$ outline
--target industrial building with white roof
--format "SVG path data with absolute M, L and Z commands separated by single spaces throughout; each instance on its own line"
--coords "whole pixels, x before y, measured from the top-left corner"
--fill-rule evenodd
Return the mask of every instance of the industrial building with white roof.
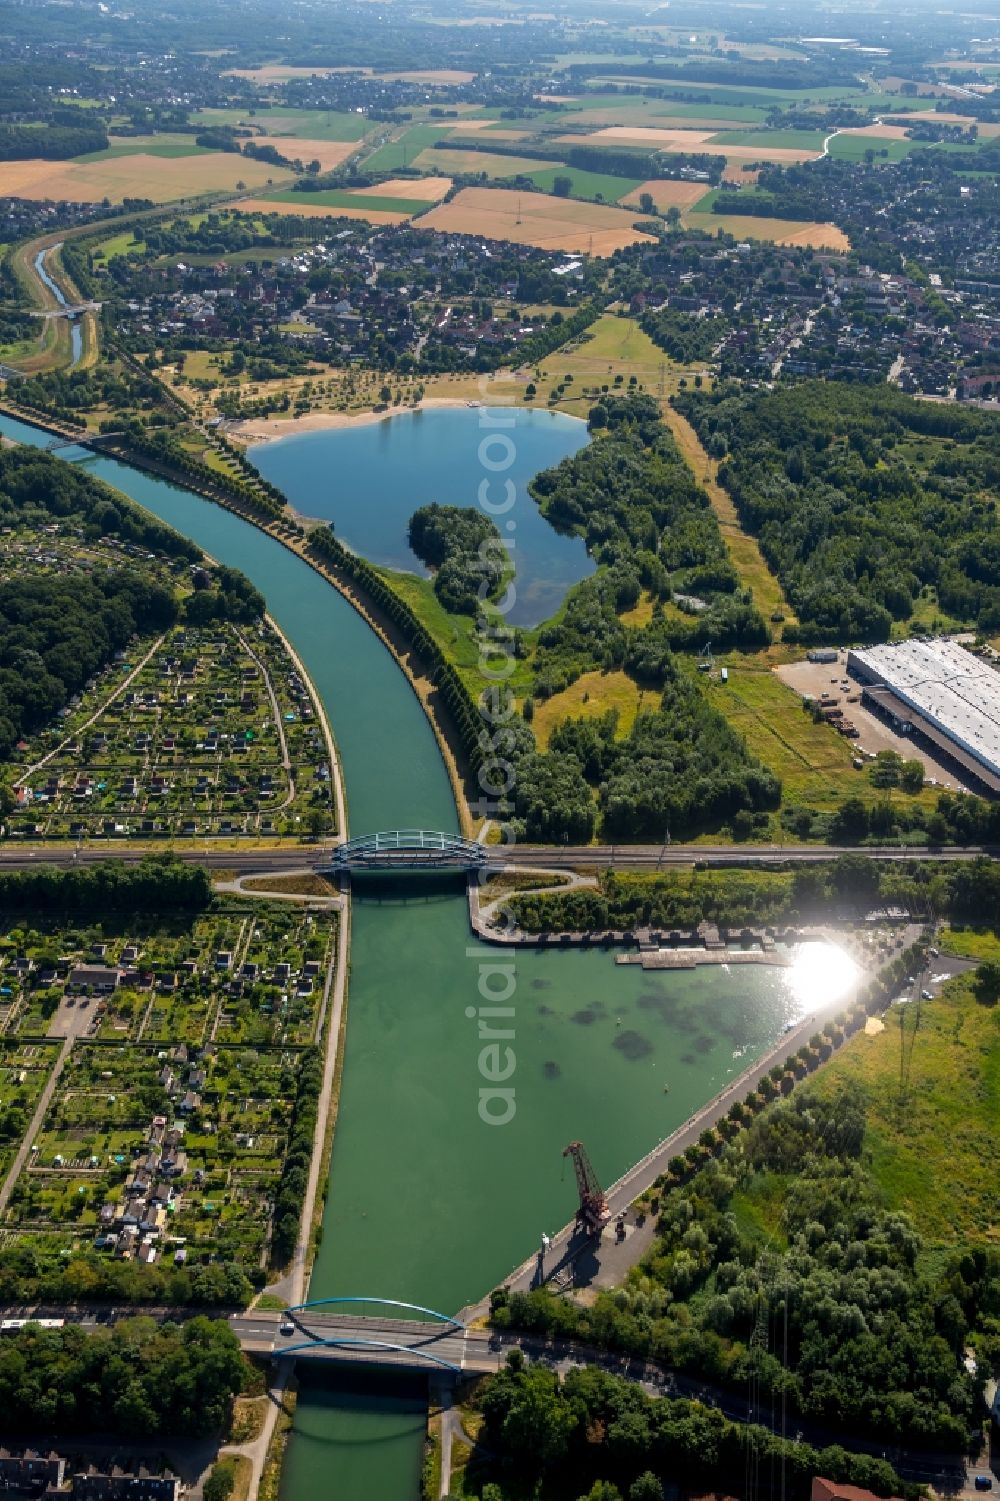
M 1000 672 L 955 641 L 947 639 L 913 640 L 847 652 L 847 670 L 866 684 L 865 697 L 902 726 L 926 737 L 939 750 L 943 750 L 983 790 L 1000 795 Z

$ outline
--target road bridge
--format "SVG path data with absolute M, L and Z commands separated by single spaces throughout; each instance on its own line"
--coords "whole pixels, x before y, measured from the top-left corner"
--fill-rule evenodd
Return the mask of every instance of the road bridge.
M 334 876 L 359 870 L 392 871 L 436 870 L 476 870 L 487 866 L 490 858 L 487 846 L 452 834 L 436 831 L 404 829 L 376 833 L 355 838 L 338 845 L 326 861 L 317 865 L 317 874 Z
M 433 1374 L 440 1371 L 454 1377 L 497 1370 L 503 1361 L 499 1340 L 487 1330 L 469 1330 L 456 1318 L 395 1300 L 336 1298 L 290 1308 L 281 1313 L 251 1311 L 230 1317 L 229 1324 L 247 1354 L 263 1357 L 304 1359 L 325 1364 L 374 1366 Z M 330 1312 L 331 1305 L 374 1304 L 382 1308 L 403 1309 L 424 1317 L 406 1318 L 389 1315 Z
M 64 317 L 74 318 L 87 312 L 100 312 L 103 305 L 100 301 L 89 301 L 70 305 L 61 305 L 56 308 L 37 310 L 29 310 L 29 316 L 45 320 Z
M 97 447 L 103 442 L 125 436 L 123 432 L 91 433 L 85 429 L 74 435 L 55 438 L 43 446 L 45 452 L 53 452 L 63 448 L 78 446 Z

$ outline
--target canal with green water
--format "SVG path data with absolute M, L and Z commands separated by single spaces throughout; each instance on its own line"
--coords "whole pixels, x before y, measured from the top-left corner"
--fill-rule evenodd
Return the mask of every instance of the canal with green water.
M 815 953 L 789 969 L 751 966 L 649 974 L 600 952 L 482 952 L 471 939 L 463 890 L 415 878 L 408 886 L 355 885 L 345 1069 L 322 1240 L 309 1291 L 313 1297 L 366 1294 L 408 1300 L 451 1312 L 483 1294 L 574 1214 L 575 1190 L 560 1153 L 569 1139 L 583 1138 L 601 1179 L 611 1182 L 776 1040 L 785 1024 L 828 999 Z M 262 532 L 209 502 L 118 463 L 76 451 L 79 462 L 252 579 L 300 654 L 320 694 L 337 737 L 344 769 L 352 834 L 401 827 L 457 829 L 456 812 L 437 744 L 418 701 L 399 668 L 359 615 L 307 565 Z M 305 1384 L 282 1484 L 287 1501 L 416 1501 L 425 1410 L 417 1392 L 352 1382 L 349 1391 Z M 477 1021 L 482 963 L 514 964 L 513 977 L 493 978 L 494 987 L 512 984 L 515 1115 L 507 1126 L 490 1126 L 480 1118 Z M 31 428 L 0 417 L 0 431 L 37 446 L 47 437 Z

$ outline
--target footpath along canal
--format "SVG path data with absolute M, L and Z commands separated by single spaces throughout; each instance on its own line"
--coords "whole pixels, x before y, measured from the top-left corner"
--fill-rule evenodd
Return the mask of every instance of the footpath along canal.
M 776 1041 L 785 1026 L 818 1002 L 797 969 L 754 967 L 649 973 L 599 952 L 514 952 L 481 949 L 472 939 L 462 887 L 415 880 L 406 886 L 355 885 L 345 1067 L 321 1245 L 309 1289 L 312 1297 L 366 1294 L 409 1300 L 451 1312 L 478 1299 L 573 1214 L 576 1190 L 560 1156 L 565 1142 L 581 1136 L 602 1179 L 610 1183 Z M 308 669 L 334 727 L 344 768 L 352 834 L 404 826 L 458 830 L 450 787 L 433 733 L 415 694 L 385 647 L 345 599 L 278 542 L 220 507 L 110 459 L 71 449 L 62 451 L 252 579 Z M 426 1404 L 414 1388 L 389 1389 L 381 1377 L 368 1388 L 304 1384 L 282 1483 L 288 1501 L 416 1501 Z M 513 1008 L 515 1114 L 501 1127 L 481 1115 L 479 1008 L 507 990 Z M 0 433 L 38 447 L 47 435 L 2 416 Z

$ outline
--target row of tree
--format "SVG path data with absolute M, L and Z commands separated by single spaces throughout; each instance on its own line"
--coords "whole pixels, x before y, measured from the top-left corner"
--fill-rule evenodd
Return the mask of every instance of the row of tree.
M 309 536 L 309 547 L 323 561 L 358 584 L 373 603 L 398 628 L 417 655 L 421 657 L 439 691 L 458 734 L 469 770 L 476 772 L 483 758 L 481 739 L 483 722 L 474 699 L 454 667 L 407 602 L 402 599 L 374 566 L 340 543 L 330 527 L 314 529 Z
M 204 910 L 212 899 L 211 879 L 204 868 L 180 860 L 168 852 L 148 856 L 135 866 L 115 860 L 63 869 L 41 864 L 28 869 L 0 871 L 0 912 L 29 910 L 40 913 L 160 912 Z
M 300 1056 L 288 1146 L 274 1209 L 270 1247 L 270 1258 L 272 1266 L 283 1267 L 289 1262 L 297 1243 L 312 1153 L 323 1074 L 322 1057 L 318 1048 L 309 1047 Z

